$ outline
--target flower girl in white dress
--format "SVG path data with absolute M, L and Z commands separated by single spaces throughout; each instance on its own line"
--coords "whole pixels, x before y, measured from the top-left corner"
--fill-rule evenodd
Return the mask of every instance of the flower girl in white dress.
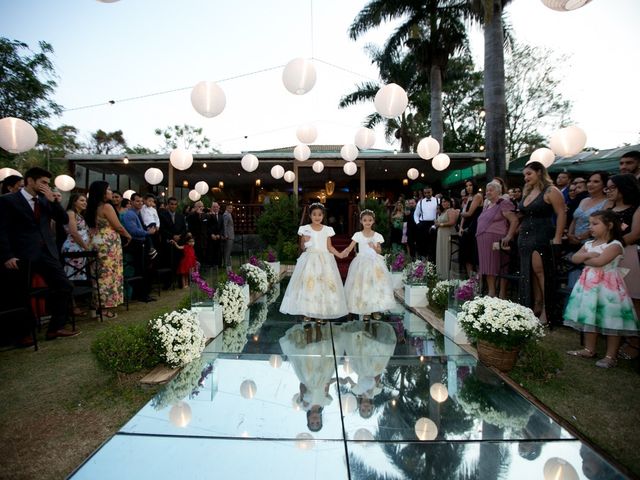
M 342 258 L 346 257 L 357 244 L 359 249 L 356 257 L 351 263 L 345 285 L 345 289 L 349 313 L 369 315 L 375 312 L 381 312 L 393 308 L 396 304 L 393 291 L 392 277 L 380 252 L 384 238 L 372 229 L 375 221 L 375 213 L 368 209 L 361 212 L 360 219 L 363 229 L 353 235 L 351 244 L 338 255 Z
M 279 311 L 286 314 L 298 315 L 318 319 L 335 319 L 348 314 L 343 284 L 333 255 L 338 255 L 337 250 L 332 246 L 331 237 L 335 235 L 334 229 L 322 224 L 325 214 L 324 206 L 319 203 L 313 203 L 309 209 L 311 223 L 301 226 L 298 231 L 303 252 L 299 257 L 283 298 Z

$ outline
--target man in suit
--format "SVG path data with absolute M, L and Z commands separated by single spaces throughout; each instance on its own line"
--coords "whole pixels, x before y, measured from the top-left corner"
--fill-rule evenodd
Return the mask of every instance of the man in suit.
M 27 268 L 27 262 L 31 267 L 31 272 L 40 274 L 44 279 L 50 291 L 48 302 L 51 317 L 46 335 L 47 340 L 78 335 L 80 332 L 65 329 L 73 286 L 66 276 L 59 260 L 58 251 L 50 226 L 52 220 L 61 225 L 68 223 L 68 215 L 55 197 L 49 185 L 52 174 L 43 168 L 33 167 L 24 174 L 25 186 L 20 191 L 0 196 L 0 263 L 8 270 L 17 270 Z M 23 325 L 20 333 L 24 335 L 28 332 L 28 325 Z M 26 345 L 30 342 L 25 339 L 22 345 Z M 26 289 L 26 282 L 21 286 Z
M 233 217 L 232 214 L 234 207 L 232 204 L 226 205 L 226 210 L 223 216 L 223 232 L 224 248 L 223 265 L 228 270 L 232 268 L 231 258 L 231 254 L 235 237 Z
M 183 237 L 187 232 L 186 220 L 183 214 L 177 211 L 178 205 L 178 200 L 174 197 L 170 197 L 167 202 L 167 208 L 159 211 L 158 213 L 160 220 L 160 234 L 162 247 L 161 254 L 161 260 L 163 265 L 175 272 L 181 257 L 181 251 L 177 249 L 170 243 L 172 240 L 179 243 Z
M 219 266 L 221 263 L 222 235 L 224 226 L 223 221 L 223 215 L 220 211 L 219 203 L 213 202 L 211 208 L 211 213 L 207 225 L 208 249 L 207 256 L 208 262 L 212 265 Z
M 433 197 L 433 191 L 430 186 L 426 186 L 423 191 L 423 198 L 417 204 L 414 213 L 414 220 L 417 226 L 417 236 L 416 241 L 417 255 L 428 259 L 435 262 L 435 241 L 436 237 L 435 233 L 432 229 L 437 215 L 438 200 Z

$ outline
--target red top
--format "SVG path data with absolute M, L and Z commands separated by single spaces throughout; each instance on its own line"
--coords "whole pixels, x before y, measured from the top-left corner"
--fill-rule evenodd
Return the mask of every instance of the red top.
M 183 255 L 178 266 L 177 271 L 178 274 L 188 274 L 190 270 L 196 267 L 196 258 L 195 251 L 193 246 L 185 243 L 183 251 Z

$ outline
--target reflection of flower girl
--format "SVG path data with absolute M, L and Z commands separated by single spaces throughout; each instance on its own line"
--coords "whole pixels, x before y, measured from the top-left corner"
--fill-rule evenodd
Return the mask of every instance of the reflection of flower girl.
M 329 319 L 338 318 L 348 314 L 342 281 L 334 258 L 331 254 L 338 255 L 331 243 L 331 237 L 335 234 L 334 229 L 322 224 L 325 214 L 324 206 L 319 203 L 313 203 L 309 209 L 311 223 L 301 226 L 298 231 L 301 245 L 304 251 L 299 257 L 280 306 L 280 312 L 287 314 L 302 315 L 318 319 Z

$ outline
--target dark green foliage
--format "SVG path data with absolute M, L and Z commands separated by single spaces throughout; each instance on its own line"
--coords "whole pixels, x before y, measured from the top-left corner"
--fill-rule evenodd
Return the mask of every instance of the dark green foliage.
M 291 262 L 295 261 L 298 256 L 299 252 L 299 247 L 298 243 L 291 241 L 287 241 L 282 243 L 281 253 L 279 254 L 282 261 L 285 262 Z
M 108 328 L 98 334 L 92 345 L 92 351 L 96 356 L 98 363 L 107 370 L 114 373 L 131 373 L 152 367 L 160 363 L 159 357 L 155 354 L 151 343 L 150 334 L 145 324 L 128 326 L 115 325 Z
M 190 295 L 185 295 L 180 301 L 177 305 L 176 304 L 175 310 L 189 309 L 191 308 L 191 299 Z M 211 285 L 209 286 L 215 287 L 215 285 Z
M 385 238 L 385 242 L 389 242 L 390 227 L 389 222 L 389 215 L 387 207 L 386 207 L 379 202 L 375 200 L 365 200 L 365 208 L 373 211 L 375 215 L 375 221 L 374 230 L 379 233 Z
M 529 342 L 522 349 L 517 363 L 511 375 L 516 381 L 529 380 L 536 380 L 545 382 L 555 377 L 564 366 L 563 356 L 557 351 L 544 347 L 540 342 Z
M 273 200 L 265 206 L 264 210 L 257 220 L 257 232 L 266 245 L 275 245 L 278 257 L 283 261 L 295 259 L 297 256 L 297 232 L 300 221 L 300 211 L 296 197 L 292 196 L 283 196 L 278 200 Z M 295 243 L 295 254 L 291 258 L 291 247 L 286 244 Z M 289 254 L 284 254 L 285 245 Z

